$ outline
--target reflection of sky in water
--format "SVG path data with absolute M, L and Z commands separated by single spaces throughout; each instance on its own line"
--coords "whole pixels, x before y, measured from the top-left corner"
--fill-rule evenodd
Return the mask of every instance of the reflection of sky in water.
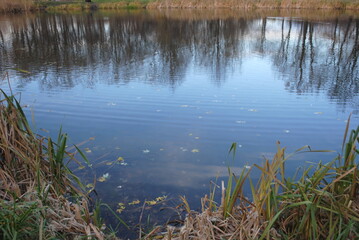
M 346 119 L 351 111 L 357 111 L 357 59 L 341 63 L 338 59 L 329 57 L 325 51 L 333 42 L 324 33 L 333 24 L 315 25 L 316 31 L 307 37 L 303 49 L 300 41 L 303 37 L 305 26 L 293 24 L 293 31 L 288 39 L 290 23 L 268 18 L 264 32 L 262 20 L 247 20 L 246 30 L 240 31 L 235 22 L 221 23 L 224 29 L 219 42 L 212 38 L 213 46 L 196 43 L 210 39 L 200 39 L 207 34 L 190 36 L 190 41 L 175 35 L 173 41 L 159 37 L 163 21 L 139 34 L 134 30 L 128 38 L 141 36 L 146 39 L 137 51 L 127 59 L 123 60 L 125 48 L 118 51 L 120 59 L 113 55 L 111 42 L 105 36 L 103 45 L 83 39 L 89 50 L 93 48 L 99 58 L 83 63 L 56 64 L 56 56 L 51 57 L 50 63 L 43 59 L 35 59 L 35 66 L 39 64 L 39 69 L 34 69 L 34 75 L 22 75 L 10 70 L 10 78 L 14 92 L 21 92 L 22 103 L 31 105 L 25 112 L 30 116 L 34 112 L 35 128 L 49 130 L 51 135 L 55 136 L 60 125 L 69 135 L 72 143 L 79 143 L 91 137 L 96 139 L 81 146 L 94 166 L 97 178 L 108 172 L 110 176 L 106 182 L 98 182 L 96 191 L 107 202 L 130 202 L 136 199 L 149 199 L 164 195 L 176 197 L 180 194 L 187 194 L 192 205 L 198 206 L 200 195 L 208 193 L 210 180 L 227 175 L 228 150 L 232 142 L 238 142 L 239 146 L 234 166 L 235 171 L 244 166 L 260 162 L 264 156 L 271 157 L 276 149 L 276 141 L 280 140 L 289 152 L 308 144 L 314 149 L 340 149 Z M 343 99 L 341 94 L 329 96 L 331 86 L 341 85 L 329 79 L 321 85 L 320 74 L 333 74 L 320 72 L 332 63 L 322 61 L 324 56 L 338 63 L 338 76 L 346 76 L 345 81 L 352 86 L 351 95 Z M 329 160 L 334 155 L 318 154 L 305 155 L 301 154 L 289 161 L 289 172 L 293 173 L 296 168 L 308 161 Z M 22 68 L 17 51 L 13 51 L 7 41 L 8 52 L 1 55 L 6 67 L 13 65 Z M 111 30 L 111 17 L 105 21 L 105 31 L 108 35 Z M 123 157 L 126 165 L 117 164 L 106 165 Z M 341 57 L 350 55 L 351 48 L 346 45 Z M 303 51 L 303 64 L 299 65 L 295 62 Z M 351 72 L 345 72 L 347 63 L 355 69 Z M 352 120 L 354 127 L 359 123 L 355 113 Z M 182 29 L 189 23 L 180 21 L 172 24 L 183 24 Z M 314 57 L 311 45 L 318 46 Z M 1 87 L 8 90 L 7 83 L 3 80 Z M 318 76 L 312 72 L 313 66 L 319 71 Z M 236 30 L 233 37 L 229 25 Z M 351 44 L 351 38 L 341 44 Z M 167 57 L 166 50 L 172 52 Z M 228 46 L 229 41 L 235 47 Z
M 219 169 L 226 166 L 227 150 L 232 142 L 238 142 L 241 147 L 237 155 L 241 165 L 261 159 L 261 152 L 270 152 L 275 150 L 275 142 L 279 140 L 292 149 L 308 144 L 316 148 L 333 148 L 338 149 L 348 112 L 342 113 L 322 95 L 298 95 L 284 91 L 283 82 L 277 80 L 268 59 L 257 57 L 244 58 L 240 69 L 232 69 L 228 75 L 226 83 L 219 87 L 215 86 L 208 81 L 212 76 L 203 69 L 189 67 L 185 73 L 182 85 L 174 90 L 160 85 L 143 84 L 140 79 L 125 85 L 116 85 L 96 84 L 90 88 L 79 85 L 65 91 L 39 91 L 39 85 L 34 82 L 26 86 L 26 91 L 22 93 L 22 102 L 30 103 L 35 115 L 37 126 L 54 132 L 61 124 L 65 131 L 69 132 L 72 142 L 79 142 L 93 136 L 96 140 L 85 145 L 91 149 L 90 158 L 94 155 L 95 159 L 105 153 L 110 154 L 100 161 L 115 159 L 120 156 L 124 157 L 129 165 L 133 167 L 135 181 L 143 181 L 154 184 L 182 186 L 195 188 L 205 184 L 211 176 L 216 176 Z M 149 150 L 148 154 L 142 151 Z

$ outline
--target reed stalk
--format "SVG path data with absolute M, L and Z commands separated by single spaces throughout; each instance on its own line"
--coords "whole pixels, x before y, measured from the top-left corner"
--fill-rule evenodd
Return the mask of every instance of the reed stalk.
M 350 116 L 344 133 L 342 152 L 336 158 L 325 164 L 320 162 L 305 169 L 299 177 L 289 178 L 285 172 L 285 162 L 296 153 L 329 152 L 331 151 L 314 151 L 308 146 L 304 146 L 288 156 L 278 141 L 277 151 L 272 160 L 265 159 L 261 165 L 254 164 L 252 168 L 258 169 L 261 173 L 258 181 L 255 185 L 250 177 L 250 170 L 244 169 L 237 178 L 229 167 L 229 176 L 227 182 L 227 188 L 222 181 L 222 199 L 220 204 L 216 206 L 213 195 L 202 199 L 203 209 L 201 213 L 190 212 L 188 202 L 186 206 L 188 214 L 182 227 L 172 230 L 163 238 L 167 239 L 170 234 L 172 239 L 291 239 L 356 239 L 359 235 L 359 180 L 357 156 L 359 152 L 357 148 L 359 141 L 359 126 L 349 133 Z M 249 196 L 244 195 L 243 187 L 250 184 L 251 192 Z M 235 156 L 236 143 L 233 143 L 229 152 Z

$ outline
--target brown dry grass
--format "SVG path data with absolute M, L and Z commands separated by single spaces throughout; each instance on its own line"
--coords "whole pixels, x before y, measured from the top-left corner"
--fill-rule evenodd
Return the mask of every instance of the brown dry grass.
M 176 228 L 168 227 L 167 234 L 163 238 L 168 240 L 191 239 L 195 240 L 210 239 L 217 240 L 226 239 L 230 240 L 239 239 L 258 239 L 266 226 L 259 217 L 259 214 L 253 206 L 237 206 L 234 211 L 233 214 L 226 218 L 223 217 L 223 208 L 221 208 L 217 211 L 213 211 L 209 208 L 207 208 L 201 213 L 193 212 L 189 212 L 182 227 Z M 210 200 L 206 196 L 202 201 L 206 206 L 206 202 Z
M 34 9 L 35 5 L 33 0 L 1 0 L 0 3 L 0 12 L 19 12 L 28 11 L 32 9 Z
M 314 0 L 260 0 L 256 1 L 250 0 L 156 0 L 158 1 L 150 2 L 147 6 L 147 8 L 180 8 L 209 9 L 231 8 L 238 9 L 305 9 L 346 9 L 359 10 L 359 0 L 344 1 L 338 0 L 320 0 L 322 1 Z
M 281 17 L 298 18 L 315 21 L 331 20 L 336 18 L 341 19 L 347 19 L 354 16 L 359 16 L 359 12 L 351 11 L 322 10 L 310 11 L 305 11 L 298 9 L 290 10 L 292 9 L 257 9 L 253 11 L 244 9 L 227 9 L 222 8 L 220 9 L 207 9 L 204 11 L 200 9 L 187 9 L 184 11 L 181 9 L 172 9 L 169 11 L 164 10 L 156 11 L 147 11 L 148 14 L 155 18 L 161 18 L 181 20 L 205 20 L 238 18 L 251 19 L 255 19 L 264 18 L 269 16 L 274 17 Z
M 249 171 L 244 170 L 237 178 L 229 169 L 229 178 L 226 188 L 222 181 L 222 197 L 219 207 L 214 201 L 214 190 L 209 197 L 205 196 L 202 200 L 202 213 L 192 212 L 185 198 L 182 198 L 187 214 L 182 227 L 168 227 L 166 235 L 159 236 L 167 240 L 171 239 L 175 240 L 190 239 L 211 239 L 215 240 L 228 239 L 236 239 L 240 240 L 257 239 L 356 239 L 359 234 L 359 168 L 357 159 L 359 139 L 359 126 L 348 135 L 349 120 L 344 136 L 342 153 L 332 161 L 326 164 L 319 163 L 303 171 L 298 180 L 285 177 L 285 162 L 291 155 L 285 154 L 285 149 L 278 146 L 277 152 L 271 161 L 267 159 L 260 165 L 253 166 L 261 171 L 261 175 L 255 187 L 249 177 Z M 251 190 L 250 201 L 242 192 L 245 181 L 249 181 Z M 305 152 L 331 152 L 329 151 L 312 151 L 308 145 L 299 149 L 294 153 Z M 236 145 L 232 144 L 230 152 L 236 149 Z
M 104 239 L 104 235 L 96 225 L 88 204 L 88 199 L 82 188 L 78 178 L 68 169 L 65 161 L 74 161 L 73 155 L 65 151 L 66 135 L 59 134 L 59 141 L 55 143 L 49 138 L 42 137 L 32 132 L 20 105 L 15 98 L 7 96 L 2 92 L 0 103 L 0 236 L 4 239 L 23 233 L 27 239 L 34 237 L 39 239 L 60 236 L 66 239 L 72 239 L 87 236 L 91 238 Z M 63 196 L 71 196 L 72 202 L 67 198 Z

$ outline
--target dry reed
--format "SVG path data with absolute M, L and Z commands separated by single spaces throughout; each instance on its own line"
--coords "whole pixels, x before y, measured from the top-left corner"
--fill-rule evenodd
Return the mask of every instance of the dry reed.
M 336 0 L 324 0 L 320 1 L 316 0 L 260 0 L 256 1 L 250 0 L 158 0 L 151 2 L 146 6 L 149 8 L 184 8 L 207 9 L 234 8 L 235 9 L 348 9 L 359 9 L 359 1 L 357 0 L 346 1 Z
M 260 165 L 253 165 L 262 172 L 257 185 L 253 184 L 249 176 L 249 171 L 244 170 L 238 178 L 230 170 L 227 188 L 222 181 L 222 200 L 218 207 L 215 202 L 213 192 L 209 197 L 205 196 L 202 200 L 202 213 L 190 211 L 186 198 L 182 198 L 187 214 L 182 227 L 168 227 L 166 235 L 158 236 L 164 239 L 215 239 L 237 239 L 242 240 L 255 239 L 356 239 L 359 235 L 359 171 L 357 159 L 359 138 L 359 127 L 348 134 L 349 120 L 344 137 L 342 154 L 327 164 L 318 163 L 303 171 L 299 179 L 292 179 L 285 176 L 285 162 L 291 155 L 285 154 L 285 149 L 278 144 L 277 152 L 271 161 L 267 159 Z M 251 190 L 250 200 L 242 193 L 245 182 L 249 183 Z M 294 152 L 319 152 L 311 150 L 308 145 Z M 232 144 L 230 152 L 235 153 L 236 144 Z
M 42 137 L 32 132 L 26 118 L 18 101 L 13 97 L 2 92 L 2 99 L 0 103 L 0 239 L 17 239 L 46 239 L 52 237 L 59 237 L 63 239 L 72 239 L 84 237 L 104 239 L 104 235 L 96 224 L 88 205 L 88 199 L 82 190 L 80 181 L 67 166 L 66 161 L 75 161 L 73 154 L 69 153 L 65 150 L 67 136 L 60 133 L 56 144 L 51 138 Z
M 0 3 L 0 12 L 22 12 L 31 10 L 35 8 L 35 4 L 33 0 L 1 0 Z

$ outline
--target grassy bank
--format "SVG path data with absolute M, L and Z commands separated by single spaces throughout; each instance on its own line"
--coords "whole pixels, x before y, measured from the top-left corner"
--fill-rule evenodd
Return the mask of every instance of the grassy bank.
M 42 2 L 38 4 L 39 8 L 48 11 L 77 11 L 100 10 L 98 9 L 106 10 L 113 9 L 111 10 L 124 9 L 141 9 L 145 8 L 150 0 L 92 0 L 91 4 L 83 1 L 79 1 L 57 2 Z
M 254 9 L 330 9 L 353 10 L 359 10 L 359 0 L 157 0 L 152 2 L 147 5 L 147 8 L 197 8 L 201 9 L 222 8 L 227 8 Z
M 279 146 L 276 153 L 272 160 L 267 159 L 260 165 L 254 165 L 250 170 L 244 169 L 237 177 L 229 168 L 229 176 L 227 184 L 222 183 L 217 187 L 221 193 L 221 202 L 217 204 L 214 200 L 216 187 L 212 193 L 202 199 L 202 212 L 192 212 L 184 197 L 182 202 L 187 212 L 187 216 L 181 227 L 168 227 L 166 236 L 160 236 L 166 239 L 284 239 L 356 239 L 359 235 L 359 172 L 357 156 L 359 152 L 357 148 L 359 141 L 359 127 L 348 134 L 349 121 L 345 133 L 342 151 L 335 159 L 326 164 L 318 163 L 302 171 L 302 174 L 292 178 L 287 177 L 285 173 L 285 163 L 293 154 L 286 155 L 285 149 Z M 259 180 L 256 184 L 250 179 L 250 173 L 253 168 L 261 172 Z M 309 152 L 324 152 L 311 150 L 309 145 L 297 150 L 294 154 Z M 250 185 L 251 195 L 243 195 L 245 185 Z M 235 155 L 236 144 L 232 144 L 230 151 Z
M 176 8 L 181 9 L 185 8 L 196 9 L 217 9 L 221 8 L 234 9 L 329 9 L 352 10 L 359 10 L 359 0 L 92 0 L 90 4 L 82 0 L 54 1 L 17 0 L 2 0 L 0 3 L 0 12 L 22 12 L 31 10 L 36 11 L 42 10 L 49 11 L 78 11 L 104 9 L 132 9 L 149 8 L 153 9 L 158 8 Z
M 359 10 L 359 0 L 279 0 L 201 0 L 92 0 L 92 3 L 86 3 L 83 1 L 78 1 L 63 2 L 41 2 L 40 5 L 45 9 L 53 11 L 56 10 L 67 10 L 112 9 L 132 9 L 147 8 L 151 9 L 160 8 L 172 8 L 183 9 L 187 8 L 192 9 L 218 9 L 222 8 L 233 9 L 330 9 L 353 10 Z
M 108 9 L 136 9 L 145 8 L 150 0 L 94 0 L 90 3 L 81 0 L 57 1 L 46 1 L 24 0 L 0 0 L 0 12 L 7 13 L 18 13 L 30 11 L 83 11 L 87 10 Z
M 88 197 L 81 183 L 68 167 L 71 162 L 78 163 L 74 157 L 74 153 L 67 152 L 67 135 L 60 132 L 56 141 L 50 138 L 42 137 L 32 132 L 26 118 L 18 101 L 13 97 L 8 96 L 1 90 L 0 113 L 0 239 L 79 239 L 83 238 L 98 239 L 104 239 L 105 235 L 101 230 L 102 222 L 97 212 L 91 211 Z

